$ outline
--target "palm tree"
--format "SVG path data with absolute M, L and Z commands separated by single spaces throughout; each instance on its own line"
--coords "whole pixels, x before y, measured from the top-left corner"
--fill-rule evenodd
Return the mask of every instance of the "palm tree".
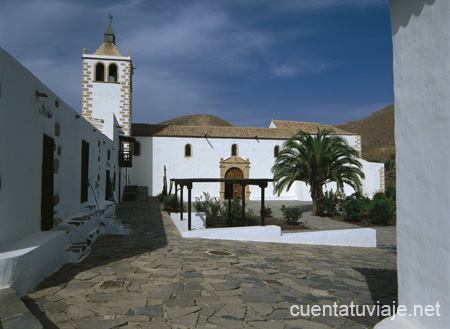
M 334 135 L 328 136 L 334 132 L 330 129 L 318 130 L 317 135 L 312 135 L 301 130 L 294 136 L 283 144 L 283 148 L 280 152 L 272 169 L 275 181 L 274 192 L 279 196 L 285 188 L 289 189 L 295 181 L 301 181 L 310 186 L 310 191 L 313 202 L 313 215 L 315 215 L 317 210 L 316 201 L 323 196 L 322 185 L 332 182 L 336 182 L 338 191 L 343 190 L 344 184 L 348 184 L 356 191 L 360 192 L 362 184 L 361 179 L 366 178 L 361 169 L 362 165 L 358 159 L 359 155 L 358 151 L 351 147 L 342 137 Z

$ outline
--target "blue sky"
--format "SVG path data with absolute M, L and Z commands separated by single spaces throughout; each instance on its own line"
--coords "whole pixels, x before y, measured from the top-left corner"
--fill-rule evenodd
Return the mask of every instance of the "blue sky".
M 180 116 L 203 113 L 215 115 L 239 126 L 267 127 L 272 119 L 315 122 L 332 125 L 363 118 L 393 102 L 392 47 L 389 12 L 389 1 L 377 0 L 155 0 L 106 1 L 81 0 L 0 0 L 0 46 L 16 58 L 78 112 L 81 106 L 81 58 L 83 47 L 91 54 L 101 45 L 111 13 L 118 50 L 125 56 L 130 49 L 133 63 L 137 68 L 133 77 L 133 123 L 156 123 Z

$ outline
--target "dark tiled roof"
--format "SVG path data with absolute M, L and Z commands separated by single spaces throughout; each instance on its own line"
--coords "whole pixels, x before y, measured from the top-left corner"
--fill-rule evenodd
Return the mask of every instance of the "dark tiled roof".
M 287 140 L 297 133 L 300 129 L 311 134 L 317 133 L 317 127 L 321 128 L 326 127 L 331 128 L 339 134 L 351 135 L 351 134 L 342 130 L 329 126 L 308 123 L 301 127 L 275 128 L 232 127 L 208 126 L 190 126 L 168 125 L 136 124 L 132 124 L 132 136 L 176 137 L 192 137 L 200 138 L 204 137 L 213 138 L 259 139 L 274 139 Z

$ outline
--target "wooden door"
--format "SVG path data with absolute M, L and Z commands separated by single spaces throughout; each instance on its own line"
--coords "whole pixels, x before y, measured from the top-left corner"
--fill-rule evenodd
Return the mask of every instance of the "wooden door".
M 226 185 L 225 190 L 225 198 L 228 199 L 234 199 L 239 198 L 237 199 L 242 199 L 242 186 L 239 184 L 232 184 L 234 185 L 227 187 Z M 226 171 L 225 178 L 235 178 L 237 179 L 244 178 L 243 172 L 238 168 L 231 168 L 227 172 Z M 230 189 L 231 186 L 231 191 Z
M 41 230 L 46 231 L 50 230 L 53 226 L 53 221 L 54 203 L 53 199 L 54 189 L 54 139 L 44 134 L 43 139 L 43 148 L 42 167 L 41 190 Z
M 80 203 L 88 202 L 89 175 L 89 143 L 83 139 L 82 143 L 81 162 L 81 194 Z

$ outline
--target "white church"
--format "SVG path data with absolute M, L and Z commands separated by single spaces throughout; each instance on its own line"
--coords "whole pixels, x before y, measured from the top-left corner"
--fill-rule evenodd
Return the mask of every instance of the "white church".
M 132 168 L 129 169 L 128 184 L 148 187 L 148 196 L 155 196 L 162 192 L 163 184 L 164 167 L 167 167 L 167 178 L 272 178 L 271 168 L 284 142 L 301 130 L 314 134 L 318 129 L 329 128 L 342 137 L 353 147 L 361 152 L 361 136 L 332 127 L 313 123 L 273 120 L 268 128 L 235 127 L 230 125 L 213 126 L 209 125 L 191 126 L 172 124 L 176 119 L 164 124 L 143 124 L 133 123 L 131 106 L 132 90 L 131 86 L 133 70 L 130 53 L 125 57 L 121 55 L 115 44 L 115 37 L 111 24 L 107 28 L 103 44 L 92 55 L 83 50 L 82 109 L 83 116 L 94 125 L 112 110 L 125 134 L 132 137 Z M 363 193 L 369 196 L 384 189 L 384 164 L 371 163 L 361 159 L 366 178 L 363 183 Z M 273 194 L 273 184 L 269 185 L 266 192 L 266 199 L 293 200 L 311 201 L 309 189 L 304 183 L 298 182 L 288 191 L 284 191 L 279 197 Z M 224 200 L 225 188 L 223 183 L 210 183 L 206 184 L 193 184 L 192 197 L 201 196 L 203 192 L 208 192 L 211 196 Z M 259 186 L 246 186 L 245 200 L 260 200 Z M 233 187 L 233 197 L 241 197 L 242 189 Z M 355 191 L 350 187 L 346 187 L 345 192 L 348 196 Z M 325 188 L 337 190 L 334 183 Z

